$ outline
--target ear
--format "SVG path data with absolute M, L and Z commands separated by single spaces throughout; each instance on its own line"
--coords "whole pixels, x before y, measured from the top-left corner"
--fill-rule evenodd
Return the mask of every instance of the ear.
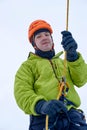
M 54 44 L 52 35 L 51 34 L 52 43 L 53 41 L 52 50 L 54 49 Z
M 53 42 L 52 49 L 53 51 L 54 48 L 54 44 Z
M 39 50 L 38 49 L 34 41 L 32 41 L 32 46 L 33 46 L 35 50 Z
M 34 48 L 35 44 L 34 41 L 32 39 L 32 45 Z

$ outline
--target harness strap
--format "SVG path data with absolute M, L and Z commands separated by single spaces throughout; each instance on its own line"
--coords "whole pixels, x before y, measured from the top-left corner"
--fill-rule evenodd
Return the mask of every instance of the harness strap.
M 74 103 L 69 100 L 63 95 L 62 95 L 59 100 L 63 102 L 65 106 L 66 104 L 66 106 L 71 105 L 76 106 Z

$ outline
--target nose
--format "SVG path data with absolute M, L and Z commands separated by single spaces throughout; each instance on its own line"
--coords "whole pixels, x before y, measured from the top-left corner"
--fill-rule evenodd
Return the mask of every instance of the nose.
M 44 33 L 42 36 L 43 39 L 47 39 L 47 37 Z

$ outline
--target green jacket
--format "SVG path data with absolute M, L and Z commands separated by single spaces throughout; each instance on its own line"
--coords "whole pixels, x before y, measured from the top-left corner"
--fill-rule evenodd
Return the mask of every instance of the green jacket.
M 50 60 L 43 58 L 40 57 L 32 53 L 30 53 L 29 58 L 25 61 L 23 63 L 18 70 L 15 76 L 14 89 L 14 93 L 16 101 L 18 105 L 26 114 L 30 114 L 37 115 L 35 111 L 35 106 L 38 101 L 43 99 L 46 100 L 56 99 L 59 92 L 58 89 L 58 85 L 63 75 L 64 69 L 64 59 L 63 61 L 60 57 L 63 52 L 61 52 L 56 55 Z M 87 81 L 87 65 L 84 61 L 80 53 L 78 53 L 79 57 L 76 61 L 72 62 L 68 62 L 67 60 L 66 73 L 66 81 L 69 85 L 70 87 L 68 92 L 66 96 L 66 98 L 74 103 L 76 107 L 79 107 L 81 103 L 80 98 L 78 94 L 75 89 L 74 85 L 78 87 L 80 87 L 84 85 Z M 71 106 L 67 106 L 68 108 L 69 110 Z

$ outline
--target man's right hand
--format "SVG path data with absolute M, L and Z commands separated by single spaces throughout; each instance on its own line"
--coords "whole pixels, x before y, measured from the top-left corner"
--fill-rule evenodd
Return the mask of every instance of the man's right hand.
M 35 109 L 38 114 L 48 115 L 49 116 L 53 116 L 59 113 L 59 112 L 63 112 L 66 113 L 67 111 L 67 109 L 61 101 L 57 100 L 53 100 L 47 101 L 42 100 L 40 101 L 36 104 L 36 105 Z

